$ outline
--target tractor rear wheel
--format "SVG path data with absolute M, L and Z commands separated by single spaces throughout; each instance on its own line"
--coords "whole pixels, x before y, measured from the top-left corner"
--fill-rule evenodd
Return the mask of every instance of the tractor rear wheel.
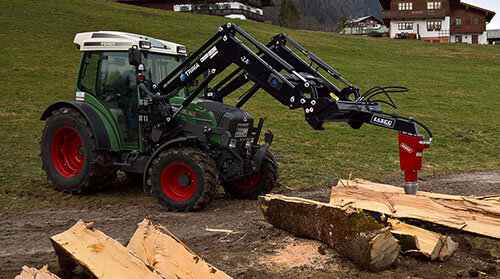
M 262 162 L 260 170 L 256 172 L 251 176 L 245 179 L 235 180 L 229 181 L 222 183 L 224 190 L 234 198 L 241 199 L 257 199 L 259 195 L 264 195 L 270 193 L 277 183 L 278 175 L 278 165 L 272 153 L 268 151 Z
M 41 150 L 42 167 L 55 188 L 61 191 L 72 194 L 85 194 L 96 190 L 112 182 L 116 177 L 116 171 L 112 164 L 112 155 L 108 152 L 100 151 L 96 150 L 96 141 L 88 122 L 85 117 L 75 110 L 70 108 L 61 108 L 53 111 L 51 115 L 46 120 L 46 124 L 42 131 L 42 138 L 40 142 Z
M 153 162 L 148 171 L 149 176 L 147 182 L 153 195 L 157 198 L 159 202 L 169 210 L 176 211 L 198 211 L 204 208 L 211 200 L 216 193 L 219 183 L 217 170 L 215 161 L 200 149 L 189 147 L 177 147 L 162 152 Z

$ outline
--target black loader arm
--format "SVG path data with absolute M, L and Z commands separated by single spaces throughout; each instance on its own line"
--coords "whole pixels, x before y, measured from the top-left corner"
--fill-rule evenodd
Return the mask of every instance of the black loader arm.
M 399 149 L 401 170 L 405 171 L 405 191 L 409 194 L 415 194 L 418 188 L 417 173 L 421 168 L 423 150 L 429 147 L 432 141 L 432 133 L 425 125 L 413 119 L 391 114 L 384 113 L 381 104 L 398 108 L 389 94 L 406 92 L 410 89 L 403 87 L 374 87 L 362 94 L 357 86 L 350 83 L 329 65 L 284 34 L 275 35 L 266 46 L 260 43 L 235 24 L 229 23 L 218 28 L 218 32 L 178 67 L 159 83 L 152 85 L 152 93 L 143 83 L 138 86 L 151 98 L 169 103 L 169 99 L 204 74 L 205 79 L 184 101 L 179 109 L 164 105 L 167 123 L 169 122 L 204 90 L 206 99 L 223 102 L 224 98 L 248 83 L 252 86 L 238 100 L 236 107 L 241 108 L 260 88 L 291 109 L 304 109 L 305 119 L 314 130 L 323 130 L 324 122 L 347 122 L 353 129 L 359 129 L 364 123 L 399 131 Z M 233 63 L 238 68 L 226 76 L 212 88 L 207 88 L 217 75 L 222 74 Z M 418 132 L 420 126 L 428 133 L 428 140 Z M 293 47 L 307 58 L 307 62 L 288 46 Z M 341 88 L 334 84 L 331 80 L 342 83 Z M 319 72 L 320 68 L 326 77 Z
M 366 123 L 412 135 L 419 135 L 418 128 L 422 124 L 412 119 L 383 113 L 381 103 L 396 107 L 388 93 L 409 91 L 403 87 L 375 87 L 361 95 L 359 88 L 346 81 L 337 71 L 284 34 L 277 35 L 266 45 L 260 43 L 235 24 L 229 23 L 218 28 L 218 32 L 159 83 L 153 86 L 153 92 L 148 92 L 151 97 L 158 99 L 168 99 L 176 95 L 189 84 L 208 73 L 203 82 L 184 101 L 181 108 L 172 113 L 172 118 L 203 92 L 213 79 L 233 64 L 238 65 L 236 69 L 207 92 L 206 98 L 222 102 L 224 98 L 246 84 L 251 83 L 252 87 L 240 97 L 236 107 L 241 107 L 261 88 L 282 104 L 292 109 L 302 108 L 305 113 L 305 118 L 312 128 L 318 130 L 323 129 L 324 122 L 347 122 L 353 129 L 358 129 Z M 323 75 L 318 72 L 319 68 L 335 79 L 343 83 L 345 87 L 341 89 Z M 288 45 L 293 47 L 310 59 L 309 64 L 297 55 Z M 377 100 L 373 98 L 382 94 L 389 100 Z M 258 50 L 255 52 L 248 47 L 248 43 Z M 142 90 L 148 90 L 142 85 Z

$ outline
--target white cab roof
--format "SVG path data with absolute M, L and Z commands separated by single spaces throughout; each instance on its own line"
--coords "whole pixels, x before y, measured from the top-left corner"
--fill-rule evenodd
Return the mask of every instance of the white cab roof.
M 185 46 L 174 43 L 145 36 L 136 34 L 113 31 L 98 31 L 96 32 L 87 32 L 75 34 L 74 43 L 78 45 L 80 51 L 127 51 L 134 45 L 144 50 L 151 52 L 175 55 L 186 55 L 186 52 L 178 53 L 178 47 L 185 48 Z M 140 44 L 141 41 L 149 42 L 151 47 L 141 47 L 148 44 Z

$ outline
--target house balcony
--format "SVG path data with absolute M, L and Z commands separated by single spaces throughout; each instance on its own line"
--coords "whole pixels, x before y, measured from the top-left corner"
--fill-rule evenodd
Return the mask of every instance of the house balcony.
M 263 22 L 265 21 L 265 17 L 262 15 L 252 12 L 248 10 L 240 9 L 211 9 L 208 7 L 205 7 L 196 9 L 189 11 L 188 12 L 196 14 L 203 14 L 217 16 L 224 16 L 236 14 L 244 15 L 247 19 L 256 21 Z
M 447 10 L 441 9 L 439 10 L 383 10 L 381 13 L 382 19 L 415 19 L 436 18 L 443 18 L 447 16 L 446 11 Z
M 451 33 L 483 33 L 486 29 L 486 24 L 472 24 L 460 25 L 452 24 L 450 29 Z

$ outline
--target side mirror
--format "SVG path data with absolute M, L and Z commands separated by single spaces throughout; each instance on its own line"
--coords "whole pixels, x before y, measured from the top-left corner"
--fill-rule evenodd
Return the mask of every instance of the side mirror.
M 140 51 L 137 46 L 133 46 L 133 47 L 129 49 L 129 64 L 134 66 L 137 67 L 141 64 L 141 55 Z

